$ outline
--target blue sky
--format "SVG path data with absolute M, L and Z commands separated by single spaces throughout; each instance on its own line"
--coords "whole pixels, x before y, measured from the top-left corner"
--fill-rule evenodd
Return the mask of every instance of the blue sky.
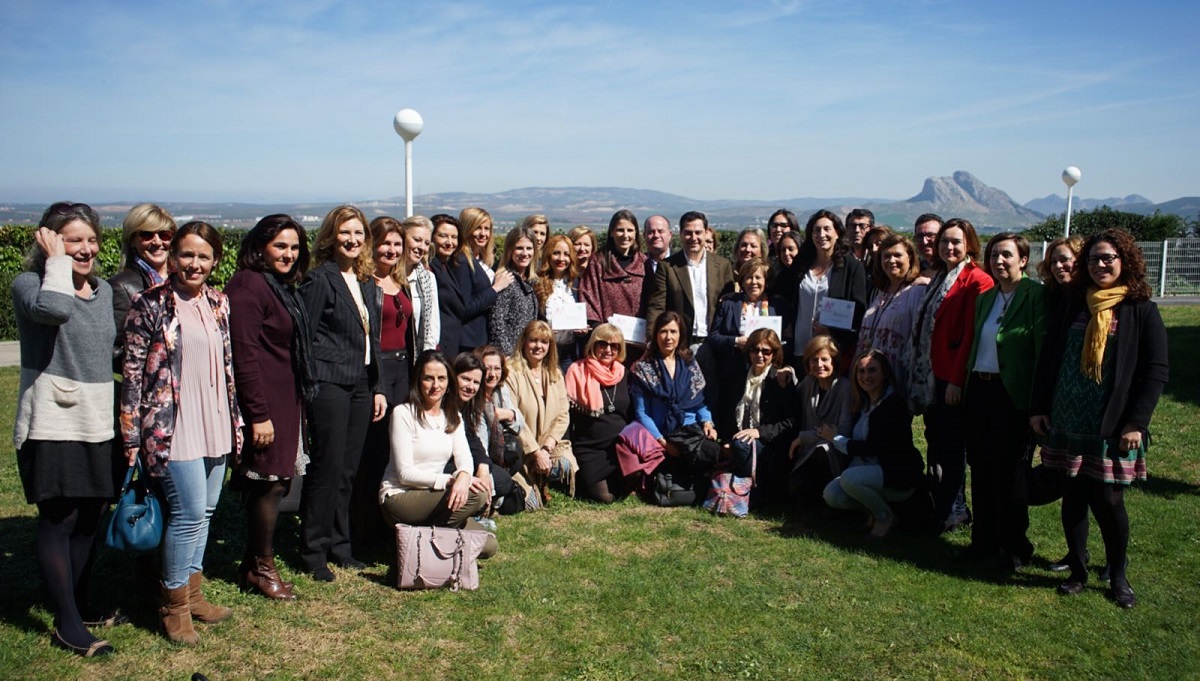
M 398 108 L 415 107 L 426 121 L 414 148 L 415 192 L 490 192 L 529 186 L 619 186 L 652 189 L 703 199 L 861 196 L 901 199 L 919 192 L 923 178 L 966 169 L 1021 201 L 1066 191 L 1058 176 L 1067 164 L 1083 169 L 1078 195 L 1097 198 L 1139 193 L 1158 201 L 1200 193 L 1200 47 L 1195 38 L 1200 9 L 1196 4 L 1156 0 L 1145 2 L 742 1 L 710 2 L 362 2 L 221 0 L 189 2 L 0 2 L 0 200 L 322 200 L 353 201 L 403 195 L 403 147 L 390 122 Z

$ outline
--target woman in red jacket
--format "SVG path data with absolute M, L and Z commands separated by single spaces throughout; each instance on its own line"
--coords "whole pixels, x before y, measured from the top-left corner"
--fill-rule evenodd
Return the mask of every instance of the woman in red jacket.
M 964 423 L 962 396 L 968 370 L 968 361 L 974 337 L 976 298 L 993 286 L 993 280 L 977 263 L 980 257 L 980 242 L 970 221 L 955 218 L 946 222 L 939 232 L 936 241 L 939 259 L 932 265 L 936 272 L 919 309 L 914 331 L 909 392 L 910 410 L 925 416 L 928 466 L 938 474 L 939 480 L 934 492 L 935 522 L 941 531 L 950 531 L 971 520 L 963 493 L 966 467 Z

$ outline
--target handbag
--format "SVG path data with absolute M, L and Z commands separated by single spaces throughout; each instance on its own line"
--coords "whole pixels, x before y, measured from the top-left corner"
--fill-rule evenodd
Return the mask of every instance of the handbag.
M 1039 506 L 1049 504 L 1063 497 L 1063 477 L 1058 471 L 1048 468 L 1043 464 L 1032 466 L 1033 453 L 1037 445 L 1031 443 L 1016 464 L 1014 475 L 1014 484 L 1011 497 L 1013 502 L 1022 506 Z
M 164 532 L 163 515 L 160 502 L 146 482 L 139 457 L 127 472 L 119 499 L 110 515 L 105 535 L 105 545 L 118 550 L 136 554 L 150 552 L 158 548 Z M 137 480 L 132 479 L 135 469 L 138 473 Z
M 400 523 L 395 525 L 397 545 L 397 585 L 399 589 L 415 590 L 448 588 L 452 591 L 477 589 L 479 585 L 478 565 L 477 560 L 490 534 L 486 531 L 409 525 Z
M 744 517 L 748 514 L 750 494 L 756 482 L 757 440 L 751 444 L 751 456 L 750 461 L 751 473 L 749 477 L 736 476 L 732 471 L 722 471 L 713 476 L 707 496 L 702 506 L 717 515 L 724 516 Z
M 653 487 L 650 491 L 650 497 L 654 504 L 664 507 L 683 506 L 689 506 L 695 503 L 696 497 L 694 485 L 686 474 L 658 471 L 653 474 Z

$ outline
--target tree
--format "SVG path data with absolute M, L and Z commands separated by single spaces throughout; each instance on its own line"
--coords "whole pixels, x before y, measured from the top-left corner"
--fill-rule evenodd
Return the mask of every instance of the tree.
M 1184 236 L 1188 233 L 1188 224 L 1182 217 L 1157 211 L 1152 215 L 1144 215 L 1116 210 L 1106 205 L 1095 209 L 1074 212 L 1071 221 L 1072 233 L 1085 237 L 1109 228 L 1120 228 L 1132 234 L 1137 241 L 1155 241 Z M 1023 234 L 1032 241 L 1049 241 L 1064 235 L 1065 212 L 1060 214 L 1051 216 L 1042 222 L 1027 229 Z

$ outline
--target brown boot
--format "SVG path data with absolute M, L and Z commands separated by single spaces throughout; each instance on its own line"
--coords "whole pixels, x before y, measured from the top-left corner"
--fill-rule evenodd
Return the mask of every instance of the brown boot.
M 201 589 L 202 579 L 202 572 L 197 572 L 190 575 L 188 584 L 189 604 L 190 613 L 193 618 L 203 623 L 216 623 L 229 618 L 232 614 L 232 609 L 227 607 L 214 605 L 205 600 Z
M 162 605 L 160 611 L 164 633 L 169 640 L 187 645 L 198 645 L 199 637 L 193 626 L 189 605 L 189 589 L 187 585 L 174 589 L 169 589 L 160 584 L 162 593 Z
M 273 556 L 258 556 L 253 558 L 253 562 L 245 564 L 247 568 L 243 575 L 246 589 L 256 591 L 270 599 L 284 601 L 295 601 L 296 597 L 289 583 L 283 582 L 275 565 Z

